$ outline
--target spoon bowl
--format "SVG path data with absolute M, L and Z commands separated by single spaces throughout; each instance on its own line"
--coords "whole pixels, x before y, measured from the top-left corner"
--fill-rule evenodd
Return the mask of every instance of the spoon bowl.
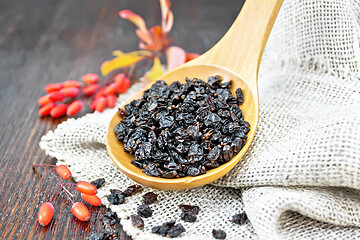
M 244 102 L 240 107 L 244 116 L 244 120 L 250 123 L 250 130 L 247 135 L 247 140 L 240 152 L 233 156 L 230 161 L 206 172 L 205 174 L 194 177 L 189 176 L 180 178 L 170 179 L 148 176 L 140 169 L 130 163 L 134 158 L 131 154 L 124 152 L 123 143 L 118 141 L 114 132 L 115 126 L 122 120 L 119 114 L 115 114 L 110 123 L 106 138 L 106 144 L 108 152 L 112 160 L 123 173 L 133 180 L 143 185 L 158 189 L 169 190 L 178 190 L 192 188 L 204 185 L 212 182 L 222 177 L 228 172 L 237 164 L 248 149 L 254 137 L 257 128 L 259 116 L 258 117 L 259 107 L 257 81 L 258 70 L 262 54 L 268 37 L 282 3 L 282 0 L 248 0 L 244 5 L 242 10 L 232 26 L 226 34 L 214 47 L 204 54 L 197 58 L 162 76 L 160 79 L 165 81 L 169 86 L 173 81 L 178 81 L 184 84 L 186 76 L 191 79 L 195 77 L 199 79 L 206 80 L 209 76 L 220 75 L 223 81 L 233 80 L 230 91 L 235 95 L 236 88 L 241 88 L 244 96 Z M 122 108 L 133 100 L 142 98 L 144 90 L 137 93 L 122 106 L 119 107 Z

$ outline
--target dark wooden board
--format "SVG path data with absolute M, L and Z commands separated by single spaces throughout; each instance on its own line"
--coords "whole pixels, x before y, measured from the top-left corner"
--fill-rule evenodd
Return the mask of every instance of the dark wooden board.
M 0 0 L 0 150 L 0 239 L 84 239 L 104 227 L 98 217 L 104 214 L 106 208 L 90 207 L 92 217 L 89 223 L 83 223 L 75 219 L 70 212 L 71 206 L 63 195 L 56 197 L 54 204 L 56 211 L 53 221 L 46 227 L 41 227 L 37 222 L 37 214 L 39 206 L 50 197 L 56 185 L 56 181 L 45 172 L 41 170 L 34 172 L 30 166 L 34 163 L 56 163 L 56 159 L 48 158 L 38 146 L 41 136 L 54 128 L 65 119 L 54 119 L 37 117 L 38 106 L 36 100 L 45 93 L 43 88 L 47 83 L 63 81 L 67 79 L 78 79 L 83 74 L 90 72 L 98 72 L 100 64 L 105 60 L 110 59 L 112 50 L 120 49 L 124 51 L 136 50 L 138 42 L 134 30 L 134 25 L 118 17 L 117 12 L 121 9 L 128 8 L 146 18 L 148 26 L 160 23 L 160 8 L 157 0 L 61 0 L 34 0 L 30 1 L 12 0 Z M 241 8 L 243 0 L 173 0 L 172 8 L 175 15 L 175 22 L 171 35 L 174 39 L 174 44 L 182 47 L 191 52 L 203 53 L 219 40 L 230 26 Z M 120 239 L 127 239 L 126 234 L 120 230 Z

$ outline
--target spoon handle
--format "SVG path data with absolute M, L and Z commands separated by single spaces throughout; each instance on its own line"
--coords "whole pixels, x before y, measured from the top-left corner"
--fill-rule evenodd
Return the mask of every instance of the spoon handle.
M 240 13 L 231 27 L 220 41 L 215 46 L 195 60 L 191 61 L 188 65 L 205 64 L 212 64 L 224 67 L 238 74 L 250 87 L 253 93 L 257 93 L 257 79 L 258 71 L 263 52 L 268 38 L 278 13 L 282 4 L 283 0 L 247 0 L 242 8 Z

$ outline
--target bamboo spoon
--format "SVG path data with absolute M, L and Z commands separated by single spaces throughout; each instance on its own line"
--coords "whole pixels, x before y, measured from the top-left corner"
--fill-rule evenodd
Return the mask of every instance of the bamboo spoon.
M 233 80 L 231 90 L 234 94 L 236 89 L 240 87 L 243 91 L 244 97 L 244 103 L 239 107 L 243 110 L 244 119 L 250 123 L 250 129 L 247 141 L 245 145 L 238 154 L 234 156 L 230 161 L 214 169 L 208 170 L 206 174 L 194 177 L 188 177 L 169 179 L 148 176 L 140 169 L 131 164 L 133 156 L 123 151 L 123 144 L 117 141 L 114 129 L 121 119 L 119 115 L 115 114 L 110 123 L 107 134 L 106 140 L 106 144 L 109 155 L 120 170 L 130 178 L 139 183 L 154 188 L 168 190 L 176 190 L 192 188 L 204 185 L 214 181 L 225 175 L 228 172 L 238 163 L 249 147 L 254 137 L 258 122 L 258 115 L 259 107 L 257 81 L 259 67 L 262 55 L 269 35 L 281 6 L 283 0 L 247 0 L 237 18 L 231 27 L 222 39 L 212 48 L 207 52 L 195 59 L 164 75 L 160 78 L 170 85 L 174 81 L 185 82 L 185 76 L 191 79 L 195 77 L 206 80 L 208 76 L 220 75 L 224 81 Z M 127 102 L 128 103 L 135 99 L 141 98 L 144 91 L 140 91 Z

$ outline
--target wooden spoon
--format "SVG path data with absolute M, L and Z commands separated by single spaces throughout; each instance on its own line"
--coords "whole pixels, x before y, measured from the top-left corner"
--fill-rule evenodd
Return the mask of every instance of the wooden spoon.
M 254 137 L 258 122 L 259 103 L 257 83 L 258 71 L 261 59 L 268 37 L 281 6 L 283 0 L 247 0 L 237 18 L 231 27 L 222 39 L 210 50 L 199 57 L 162 76 L 160 79 L 164 80 L 168 85 L 175 81 L 185 82 L 185 76 L 191 79 L 195 77 L 205 80 L 210 76 L 216 75 L 220 75 L 224 81 L 233 80 L 231 90 L 234 94 L 236 89 L 240 87 L 243 91 L 244 97 L 244 102 L 240 107 L 243 112 L 244 119 L 250 123 L 250 129 L 247 141 L 245 145 L 238 154 L 234 156 L 230 161 L 214 169 L 208 170 L 206 174 L 194 177 L 187 177 L 170 179 L 148 176 L 139 169 L 130 163 L 135 158 L 123 150 L 123 144 L 117 141 L 114 129 L 121 119 L 117 112 L 113 118 L 109 126 L 106 139 L 106 144 L 109 155 L 120 170 L 130 178 L 139 183 L 154 188 L 168 190 L 176 190 L 192 188 L 207 184 L 216 180 L 223 176 L 235 166 L 248 149 Z M 141 98 L 144 91 L 140 91 L 127 102 L 126 104 L 133 100 Z

